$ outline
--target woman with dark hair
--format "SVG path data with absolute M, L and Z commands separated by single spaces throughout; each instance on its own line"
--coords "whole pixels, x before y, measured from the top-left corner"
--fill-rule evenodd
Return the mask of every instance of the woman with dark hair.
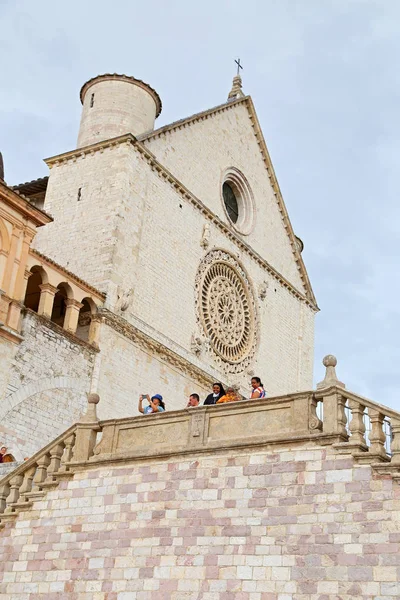
M 251 379 L 251 383 L 252 389 L 250 398 L 253 399 L 261 398 L 265 398 L 266 397 L 266 393 L 263 385 L 260 378 L 258 377 L 254 377 Z
M 165 406 L 163 398 L 160 394 L 156 394 L 150 398 L 148 394 L 146 395 L 141 395 L 139 399 L 138 411 L 144 414 L 150 414 L 160 412 L 165 412 Z M 149 405 L 144 408 L 142 404 L 144 399 L 148 399 Z
M 214 405 L 221 397 L 225 395 L 225 391 L 222 384 L 218 382 L 214 383 L 213 384 L 213 392 L 208 395 L 203 404 L 206 405 Z

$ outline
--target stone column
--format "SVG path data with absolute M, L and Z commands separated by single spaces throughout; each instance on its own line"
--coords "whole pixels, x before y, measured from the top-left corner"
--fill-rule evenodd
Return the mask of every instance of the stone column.
M 76 332 L 78 323 L 79 313 L 80 309 L 82 308 L 83 304 L 73 299 L 68 298 L 65 300 L 66 308 L 66 312 L 64 320 L 64 329 L 74 334 Z
M 7 324 L 9 328 L 14 330 L 20 333 L 21 327 L 21 303 L 17 301 L 13 300 L 10 304 L 8 313 L 8 317 Z
M 20 260 L 14 286 L 13 299 L 23 302 L 26 290 L 27 281 L 26 274 L 26 267 L 28 259 L 29 251 L 32 240 L 36 232 L 32 230 L 25 230 L 23 239 L 22 243 L 22 247 L 20 255 Z
M 91 392 L 88 396 L 88 406 L 87 411 L 81 418 L 77 425 L 74 449 L 72 463 L 85 462 L 93 455 L 93 451 L 96 443 L 97 432 L 101 430 L 97 415 L 96 406 L 100 400 L 99 395 Z
M 21 229 L 14 226 L 12 232 L 10 246 L 5 269 L 3 279 L 2 287 L 5 293 L 10 296 L 11 295 L 11 291 L 15 261 L 17 257 L 18 244 L 21 233 Z
M 53 307 L 55 294 L 57 293 L 58 289 L 49 283 L 46 283 L 39 285 L 40 290 L 41 290 L 39 306 L 38 310 L 38 314 L 46 317 L 51 318 Z

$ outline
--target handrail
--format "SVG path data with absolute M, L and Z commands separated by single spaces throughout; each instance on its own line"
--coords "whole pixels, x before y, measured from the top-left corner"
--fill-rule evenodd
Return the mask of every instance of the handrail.
M 4 486 L 13 478 L 17 476 L 21 476 L 25 474 L 28 470 L 35 466 L 40 458 L 47 454 L 56 446 L 62 442 L 70 436 L 75 432 L 77 428 L 77 424 L 75 423 L 57 437 L 42 448 L 31 457 L 1 479 L 0 480 L 0 486 Z

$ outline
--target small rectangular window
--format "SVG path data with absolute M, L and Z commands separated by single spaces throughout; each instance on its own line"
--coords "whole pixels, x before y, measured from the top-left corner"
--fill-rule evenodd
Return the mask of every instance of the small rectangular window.
M 90 106 L 91 109 L 94 105 L 94 98 L 95 94 L 93 92 L 91 95 Z
M 81 199 L 81 192 L 82 188 L 81 187 L 78 189 L 77 200 L 78 201 L 82 200 Z

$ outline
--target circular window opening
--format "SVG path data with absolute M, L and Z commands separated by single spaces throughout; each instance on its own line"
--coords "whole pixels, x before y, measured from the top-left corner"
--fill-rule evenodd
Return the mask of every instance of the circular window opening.
M 226 181 L 223 185 L 223 197 L 226 209 L 229 217 L 232 222 L 235 223 L 237 222 L 239 215 L 239 209 L 237 200 L 234 192 L 232 188 Z
M 242 173 L 235 168 L 231 168 L 224 173 L 222 184 L 222 199 L 225 212 L 232 226 L 240 233 L 246 235 L 250 234 L 252 230 L 255 218 L 255 207 L 253 195 L 246 179 Z

